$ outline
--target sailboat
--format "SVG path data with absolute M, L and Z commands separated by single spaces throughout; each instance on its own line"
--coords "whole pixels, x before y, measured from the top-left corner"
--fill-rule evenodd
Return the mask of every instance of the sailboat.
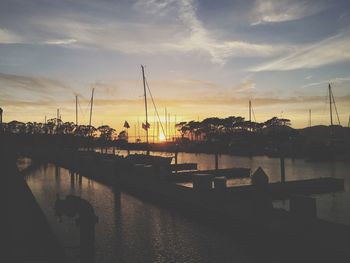
M 339 137 L 339 132 L 342 128 L 334 96 L 332 90 L 331 84 L 329 84 L 328 87 L 329 112 L 330 124 L 328 127 L 324 127 L 325 134 L 329 133 L 329 135 L 323 138 L 329 137 L 324 142 L 314 140 L 316 141 L 310 143 L 308 150 L 308 155 L 306 159 L 308 161 L 317 161 L 346 160 L 350 159 L 349 153 L 346 147 L 346 143 L 343 139 Z M 337 119 L 337 124 L 334 123 L 334 111 Z M 317 129 L 317 126 L 312 128 Z M 323 132 L 320 129 L 319 133 Z M 318 129 L 322 128 L 320 126 Z
M 150 155 L 149 135 L 148 130 L 149 132 L 150 125 L 148 121 L 148 115 L 147 90 L 149 90 L 150 92 L 149 86 L 146 87 L 146 80 L 144 67 L 145 66 L 141 65 L 142 74 L 143 86 L 144 96 L 145 118 L 145 124 L 142 125 L 146 132 L 146 154 L 131 154 L 127 156 L 128 159 L 134 163 L 139 164 L 143 164 L 156 166 L 157 167 L 162 166 L 166 166 L 170 168 L 170 164 L 172 160 L 173 157 L 166 157 Z M 152 97 L 152 99 L 154 106 L 155 106 L 154 102 Z M 155 108 L 156 112 L 158 111 Z

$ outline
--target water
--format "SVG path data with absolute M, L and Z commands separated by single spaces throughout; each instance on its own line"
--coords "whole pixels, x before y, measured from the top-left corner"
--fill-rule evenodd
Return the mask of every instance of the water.
M 68 194 L 75 194 L 87 200 L 93 205 L 95 212 L 99 217 L 99 222 L 95 227 L 96 239 L 95 250 L 96 262 L 205 262 L 252 262 L 248 252 L 238 241 L 226 234 L 220 233 L 206 225 L 183 216 L 172 210 L 159 207 L 129 195 L 83 177 L 81 185 L 77 180 L 72 185 L 69 170 L 49 165 L 30 174 L 27 178 L 27 182 L 35 197 L 45 214 L 54 232 L 65 249 L 72 263 L 78 261 L 79 233 L 74 220 L 65 217 L 61 224 L 55 216 L 53 208 L 56 198 L 56 193 L 66 196 Z
M 332 177 L 345 179 L 345 191 L 336 193 L 317 195 L 313 195 L 316 199 L 317 211 L 317 215 L 319 218 L 334 222 L 350 225 L 350 163 L 342 161 L 316 162 L 309 162 L 302 159 L 297 159 L 285 158 L 285 165 L 286 180 L 293 180 L 308 179 L 324 177 Z M 253 173 L 260 165 L 269 177 L 270 182 L 280 182 L 280 158 L 272 158 L 265 156 L 259 156 L 249 157 L 226 155 L 219 155 L 219 168 L 227 168 L 238 167 L 251 168 Z M 198 164 L 198 170 L 214 169 L 215 165 L 214 154 L 178 153 L 178 163 L 186 163 L 193 162 Z M 274 201 L 274 207 L 282 208 L 289 210 L 289 201 Z M 232 186 L 236 184 L 244 184 L 251 183 L 246 178 L 239 180 L 229 180 L 228 185 Z M 175 154 L 160 152 L 151 152 L 151 154 L 165 156 L 172 156 Z M 116 153 L 121 155 L 127 155 L 126 151 L 121 150 Z M 112 154 L 112 147 L 106 150 Z M 133 151 L 130 153 L 141 153 L 141 151 Z
M 63 196 L 70 194 L 75 194 L 89 201 L 95 209 L 95 213 L 99 216 L 99 222 L 96 226 L 96 262 L 239 262 L 256 262 L 248 255 L 252 254 L 233 237 L 219 232 L 206 225 L 188 218 L 170 209 L 162 208 L 83 177 L 81 185 L 77 180 L 72 185 L 69 170 L 49 165 L 30 174 L 27 178 L 27 182 L 48 220 L 56 235 L 65 248 L 72 262 L 78 262 L 78 251 L 76 247 L 79 243 L 79 234 L 73 219 L 64 218 L 64 222 L 60 223 L 54 214 L 53 207 L 57 192 Z M 286 159 L 285 163 L 287 180 L 324 177 L 328 176 L 345 179 L 346 192 L 316 196 L 318 217 L 332 221 L 350 225 L 350 206 L 349 179 L 350 164 L 345 162 L 332 162 L 312 163 L 301 160 Z M 269 176 L 272 182 L 280 180 L 279 159 L 264 157 L 241 157 L 225 155 L 219 157 L 220 168 L 241 167 L 249 167 L 254 171 L 257 167 L 262 166 Z M 179 153 L 177 162 L 197 162 L 199 169 L 214 169 L 214 155 L 202 154 Z M 274 207 L 282 207 L 288 209 L 289 203 L 280 201 L 274 203 Z M 165 153 L 154 153 L 161 155 L 170 155 Z

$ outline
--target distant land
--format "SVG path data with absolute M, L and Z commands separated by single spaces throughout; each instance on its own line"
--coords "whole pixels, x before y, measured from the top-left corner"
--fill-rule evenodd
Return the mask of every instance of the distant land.
M 75 147 L 116 147 L 127 150 L 145 150 L 171 152 L 184 152 L 230 154 L 247 156 L 264 155 L 275 157 L 281 157 L 304 158 L 311 161 L 334 160 L 350 160 L 350 128 L 337 125 L 329 126 L 320 125 L 297 129 L 290 127 L 290 120 L 274 117 L 263 123 L 258 123 L 244 120 L 244 118 L 231 116 L 223 119 L 213 117 L 198 121 L 183 122 L 176 124 L 177 135 L 168 135 L 162 141 L 149 139 L 149 145 L 140 139 L 133 139 L 137 142 L 128 142 L 128 133 L 126 128 L 117 134 L 115 130 L 106 124 L 96 128 L 88 125 L 76 125 L 71 122 L 63 122 L 59 119 L 51 119 L 46 123 L 25 123 L 14 121 L 1 124 L 1 132 L 6 136 L 12 136 L 26 138 L 30 137 L 43 138 L 49 141 L 56 142 L 68 148 Z

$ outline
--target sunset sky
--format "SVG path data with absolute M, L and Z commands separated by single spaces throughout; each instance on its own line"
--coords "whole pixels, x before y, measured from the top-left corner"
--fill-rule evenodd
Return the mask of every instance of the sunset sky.
M 329 124 L 327 97 L 328 82 L 332 85 L 342 125 L 347 126 L 350 112 L 350 1 L 318 0 L 313 1 L 281 0 L 254 1 L 236 0 L 213 1 L 209 0 L 118 0 L 0 0 L 0 105 L 4 110 L 4 122 L 16 119 L 20 121 L 44 121 L 44 116 L 55 117 L 57 107 L 61 112 L 63 121 L 75 121 L 75 94 L 79 96 L 79 107 L 80 123 L 88 123 L 88 102 L 93 86 L 95 90 L 93 125 L 108 124 L 120 130 L 126 119 L 133 128 L 137 120 L 144 121 L 143 89 L 140 64 L 145 65 L 146 76 L 161 115 L 166 107 L 173 121 L 175 113 L 178 121 L 204 118 L 212 116 L 225 117 L 234 115 L 248 118 L 248 100 L 251 99 L 257 121 L 263 121 L 274 116 L 290 118 L 294 127 L 305 127 L 308 122 L 308 109 L 312 110 L 312 124 Z M 150 102 L 150 121 L 152 126 L 154 110 Z

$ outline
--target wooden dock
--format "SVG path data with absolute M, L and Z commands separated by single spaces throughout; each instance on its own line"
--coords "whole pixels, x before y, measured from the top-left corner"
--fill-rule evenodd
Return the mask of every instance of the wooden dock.
M 228 169 L 224 169 L 202 170 L 198 170 L 186 171 L 174 172 L 168 177 L 171 182 L 188 182 L 193 180 L 193 175 L 199 173 L 212 175 L 212 177 L 220 177 L 224 176 L 229 179 L 234 178 L 246 178 L 250 177 L 251 173 L 251 169 L 247 168 L 226 168 Z

